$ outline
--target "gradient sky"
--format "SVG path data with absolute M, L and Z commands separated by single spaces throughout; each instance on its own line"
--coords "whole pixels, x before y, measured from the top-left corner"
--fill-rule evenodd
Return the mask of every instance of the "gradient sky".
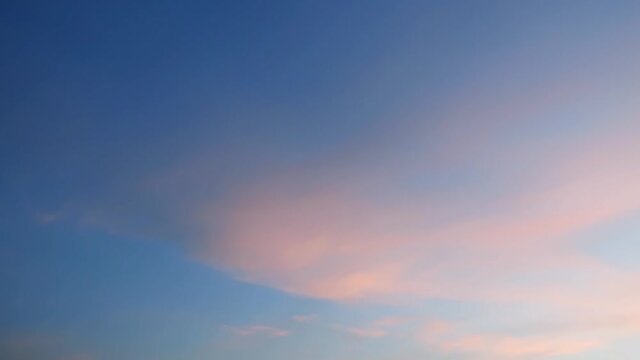
M 528 359 L 589 360 L 640 358 L 640 1 L 545 0 L 527 1 L 143 1 L 7 1 L 0 4 L 1 72 L 0 95 L 0 358 L 10 360 L 479 360 Z

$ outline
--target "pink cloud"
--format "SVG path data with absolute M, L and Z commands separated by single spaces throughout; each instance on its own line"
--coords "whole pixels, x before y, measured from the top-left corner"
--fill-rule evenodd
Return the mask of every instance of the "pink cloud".
M 544 309 L 545 316 L 575 322 L 575 318 L 592 318 L 595 311 L 606 318 L 616 319 L 640 299 L 637 275 L 624 273 L 584 254 L 579 247 L 580 233 L 631 214 L 640 207 L 640 165 L 640 129 L 633 121 L 619 120 L 602 132 L 552 145 L 552 150 L 536 152 L 530 145 L 508 147 L 512 151 L 489 159 L 485 167 L 473 168 L 474 154 L 455 165 L 474 169 L 469 176 L 490 177 L 489 185 L 498 187 L 488 194 L 483 184 L 440 190 L 415 191 L 393 186 L 423 173 L 448 171 L 428 161 L 397 165 L 389 158 L 390 164 L 356 166 L 357 171 L 339 168 L 324 176 L 311 177 L 305 172 L 284 174 L 230 198 L 221 225 L 215 228 L 218 240 L 204 243 L 200 251 L 202 258 L 246 281 L 270 286 L 297 295 L 347 302 L 373 302 L 416 303 L 424 299 L 439 298 L 495 304 L 514 304 Z M 578 353 L 640 330 L 637 323 L 606 322 L 616 330 L 603 333 L 594 330 L 586 336 L 564 336 L 557 338 L 541 335 L 516 336 L 473 331 L 470 327 L 455 330 L 434 325 L 419 336 L 442 337 L 433 345 L 444 352 L 471 352 L 484 354 L 490 358 L 521 358 Z M 340 327 L 342 331 L 355 336 L 372 338 L 388 336 L 391 330 L 380 324 L 360 327 Z M 200 219 L 206 224 L 207 212 Z M 380 173 L 379 169 L 388 169 L 388 174 Z M 503 191 L 499 184 L 508 185 Z
M 554 154 L 541 173 L 536 169 L 518 168 L 522 190 L 500 194 L 481 206 L 475 201 L 466 203 L 454 196 L 451 201 L 431 203 L 431 194 L 415 196 L 408 202 L 385 197 L 389 187 L 358 188 L 353 182 L 311 182 L 295 190 L 277 185 L 246 192 L 232 201 L 224 218 L 222 242 L 212 243 L 211 260 L 248 281 L 270 285 L 296 294 L 333 299 L 383 298 L 391 294 L 421 296 L 468 297 L 473 287 L 455 289 L 445 284 L 467 278 L 475 282 L 481 277 L 482 285 L 489 285 L 503 276 L 556 267 L 568 267 L 579 270 L 589 262 L 569 244 L 573 234 L 640 209 L 640 189 L 629 184 L 640 183 L 640 139 L 629 130 L 630 135 L 617 133 L 581 143 L 580 147 Z M 509 168 L 516 166 L 509 163 L 495 176 L 510 176 Z M 367 186 L 366 173 L 362 182 Z M 393 174 L 391 180 L 401 175 Z
M 539 359 L 562 355 L 578 354 L 602 346 L 603 341 L 599 339 L 564 334 L 515 336 L 496 333 L 475 333 L 469 331 L 468 325 L 443 321 L 433 321 L 428 323 L 418 332 L 416 339 L 429 348 L 447 354 L 468 354 L 480 359 Z
M 444 337 L 446 337 L 455 331 L 457 327 L 454 323 L 446 321 L 439 320 L 437 321 L 430 321 L 419 330 L 416 335 L 416 339 L 427 344 L 437 342 L 435 341 L 440 340 Z
M 449 353 L 469 353 L 489 359 L 536 359 L 554 356 L 574 354 L 581 353 L 595 348 L 602 345 L 597 341 L 575 341 L 563 339 L 536 338 L 528 337 L 519 338 L 511 336 L 499 335 L 473 335 L 461 337 L 441 344 L 441 351 Z

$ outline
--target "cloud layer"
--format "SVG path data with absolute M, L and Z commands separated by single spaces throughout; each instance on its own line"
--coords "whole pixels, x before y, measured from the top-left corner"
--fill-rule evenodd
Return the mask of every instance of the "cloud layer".
M 492 84 L 488 92 L 459 93 L 441 113 L 421 112 L 419 105 L 408 119 L 389 119 L 389 131 L 378 133 L 339 157 L 256 172 L 229 187 L 213 187 L 218 177 L 227 178 L 217 159 L 210 165 L 206 150 L 200 149 L 190 160 L 149 175 L 126 189 L 157 216 L 138 223 L 109 205 L 86 210 L 85 218 L 102 227 L 181 242 L 196 259 L 224 270 L 239 280 L 268 286 L 299 296 L 349 303 L 381 303 L 414 306 L 431 298 L 534 309 L 547 318 L 582 326 L 568 335 L 548 337 L 549 332 L 532 329 L 521 337 L 502 331 L 476 329 L 472 323 L 432 327 L 415 337 L 438 351 L 482 354 L 490 358 L 520 358 L 568 354 L 594 348 L 611 339 L 639 332 L 640 314 L 632 309 L 640 299 L 640 277 L 612 266 L 583 251 L 581 243 L 583 233 L 640 212 L 640 110 L 636 102 L 638 74 L 603 70 L 617 64 L 606 63 L 594 68 L 595 76 L 567 72 L 558 77 Z M 381 325 L 368 327 L 340 326 L 339 330 L 360 337 L 386 337 L 390 330 Z M 287 336 L 288 331 L 261 325 L 231 329 L 237 335 Z M 577 320 L 586 318 L 598 325 L 591 328 Z M 295 321 L 305 323 L 315 318 L 301 315 Z M 506 316 L 492 313 L 499 324 Z

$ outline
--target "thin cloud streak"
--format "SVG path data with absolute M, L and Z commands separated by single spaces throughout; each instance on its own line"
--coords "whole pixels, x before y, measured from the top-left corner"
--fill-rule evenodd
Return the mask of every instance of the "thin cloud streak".
M 296 322 L 301 323 L 308 323 L 316 321 L 319 317 L 319 315 L 315 314 L 302 314 L 298 315 L 294 315 L 291 319 Z
M 256 325 L 239 326 L 241 327 L 233 326 L 223 326 L 223 330 L 224 329 L 235 335 L 240 336 L 259 336 L 259 335 L 271 337 L 283 337 L 288 336 L 292 333 L 288 330 L 282 329 L 275 327 L 265 325 L 255 324 Z

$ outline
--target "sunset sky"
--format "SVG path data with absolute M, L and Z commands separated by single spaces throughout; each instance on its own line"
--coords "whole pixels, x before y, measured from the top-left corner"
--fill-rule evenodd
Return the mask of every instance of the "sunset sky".
M 0 4 L 0 162 L 0 359 L 13 360 L 626 360 L 640 359 L 640 1 L 592 0 L 313 1 L 9 0 Z

